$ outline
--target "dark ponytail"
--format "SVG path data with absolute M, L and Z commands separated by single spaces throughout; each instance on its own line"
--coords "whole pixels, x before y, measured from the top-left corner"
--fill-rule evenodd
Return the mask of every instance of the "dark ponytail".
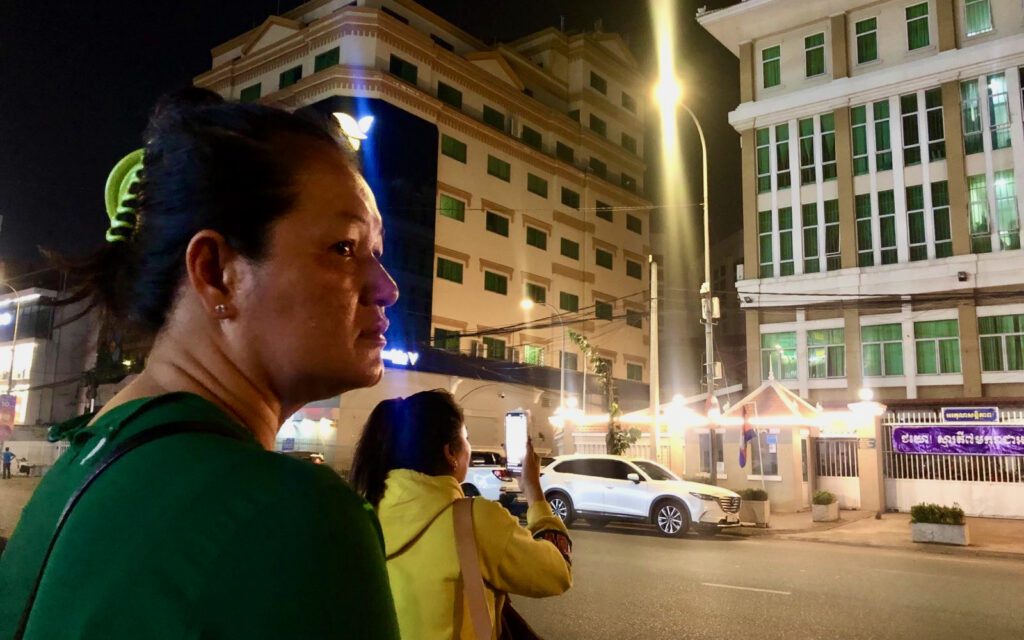
M 87 301 L 89 308 L 98 307 L 113 326 L 130 327 L 153 335 L 163 327 L 185 274 L 184 255 L 191 238 L 204 228 L 219 232 L 244 257 L 256 261 L 264 256 L 267 235 L 273 222 L 292 208 L 297 195 L 292 184 L 305 159 L 317 146 L 342 152 L 354 172 L 359 171 L 327 119 L 311 117 L 263 105 L 229 103 L 212 91 L 191 87 L 167 94 L 157 102 L 144 135 L 145 151 L 139 182 L 132 188 L 130 202 L 137 214 L 137 223 L 126 241 L 111 242 L 83 261 L 53 260 L 77 277 L 78 286 L 67 302 Z
M 420 392 L 404 399 L 400 398 L 381 401 L 372 411 L 356 448 L 350 480 L 355 490 L 362 495 L 376 508 L 383 496 L 387 474 L 394 469 L 408 469 L 429 475 L 438 476 L 450 474 L 451 469 L 444 453 L 444 445 L 448 445 L 453 452 L 458 450 L 464 421 L 463 412 L 450 392 L 440 389 Z

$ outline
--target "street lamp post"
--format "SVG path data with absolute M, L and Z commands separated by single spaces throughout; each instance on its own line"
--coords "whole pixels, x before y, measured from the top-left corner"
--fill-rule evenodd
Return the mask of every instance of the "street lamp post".
M 529 311 L 537 304 L 544 305 L 553 311 L 553 316 L 558 322 L 560 326 L 562 334 L 562 348 L 559 361 L 560 377 L 560 385 L 559 410 L 564 412 L 565 406 L 565 376 L 564 357 L 566 346 L 566 330 L 562 319 L 558 310 L 549 303 L 545 302 L 537 302 L 530 298 L 524 298 L 520 304 L 521 308 L 525 311 Z

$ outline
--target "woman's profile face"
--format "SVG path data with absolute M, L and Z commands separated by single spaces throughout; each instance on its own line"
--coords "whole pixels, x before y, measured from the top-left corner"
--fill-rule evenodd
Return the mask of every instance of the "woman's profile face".
M 384 310 L 398 299 L 398 288 L 380 262 L 383 249 L 382 221 L 373 195 L 363 178 L 347 166 L 340 152 L 323 146 L 307 152 L 295 174 L 295 206 L 270 227 L 264 258 L 254 268 L 255 276 L 239 307 L 238 319 L 244 326 L 241 332 L 276 394 L 286 403 L 299 403 L 329 397 L 350 389 L 370 386 L 379 381 L 383 371 L 381 355 L 388 323 Z

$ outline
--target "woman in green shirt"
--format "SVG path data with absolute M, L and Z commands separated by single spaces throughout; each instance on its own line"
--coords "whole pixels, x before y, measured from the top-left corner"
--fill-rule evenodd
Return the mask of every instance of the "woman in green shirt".
M 119 164 L 107 184 L 108 245 L 82 267 L 82 298 L 89 297 L 114 325 L 132 324 L 155 338 L 144 371 L 95 416 L 86 416 L 55 428 L 54 439 L 68 439 L 72 445 L 40 483 L 0 561 L 0 638 L 398 638 L 385 566 L 380 529 L 372 511 L 332 470 L 271 453 L 281 423 L 306 403 L 377 383 L 383 371 L 381 355 L 387 323 L 384 310 L 397 300 L 397 287 L 381 265 L 382 223 L 371 190 L 326 123 L 265 106 L 230 104 L 211 92 L 189 88 L 165 98 L 156 107 L 145 136 L 146 147 Z M 72 495 L 115 452 L 140 439 L 150 439 L 108 466 L 83 492 L 55 537 L 53 531 Z

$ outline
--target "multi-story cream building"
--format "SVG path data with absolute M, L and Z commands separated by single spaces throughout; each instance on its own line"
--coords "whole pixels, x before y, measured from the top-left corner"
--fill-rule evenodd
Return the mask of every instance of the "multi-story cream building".
M 409 0 L 314 0 L 212 49 L 212 68 L 195 82 L 236 100 L 278 103 L 374 119 L 360 150 L 365 171 L 376 192 L 387 230 L 384 260 L 401 287 L 401 299 L 392 313 L 391 347 L 403 352 L 420 352 L 427 344 L 464 354 L 487 378 L 488 360 L 547 366 L 546 393 L 558 393 L 560 360 L 571 373 L 583 371 L 583 358 L 570 341 L 562 356 L 562 325 L 582 332 L 612 364 L 614 377 L 637 383 L 646 382 L 649 345 L 647 313 L 650 202 L 643 196 L 644 84 L 632 56 L 619 35 L 599 32 L 568 35 L 552 27 L 508 44 L 490 46 Z M 579 374 L 568 376 L 567 392 L 580 394 Z M 525 296 L 540 304 L 525 312 L 519 304 Z M 388 382 L 374 394 L 389 394 Z M 432 379 L 423 384 L 447 387 Z

